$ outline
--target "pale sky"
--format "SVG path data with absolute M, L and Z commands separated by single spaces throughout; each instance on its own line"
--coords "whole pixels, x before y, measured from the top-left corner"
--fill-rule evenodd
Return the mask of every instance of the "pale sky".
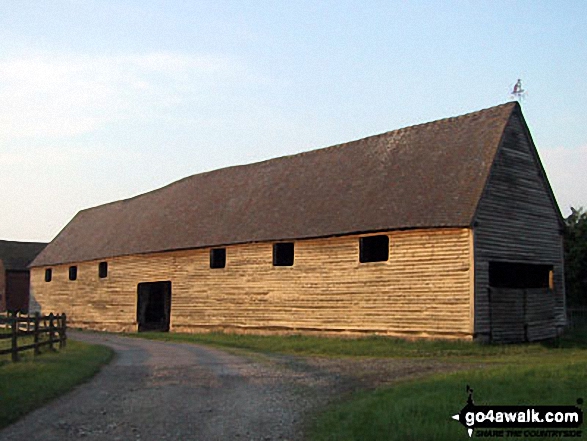
M 555 1 L 293 1 L 15 0 L 1 0 L 0 9 L 0 239 L 49 242 L 79 210 L 143 193 L 196 173 L 324 147 L 428 121 L 475 111 L 508 101 L 510 89 L 519 77 L 528 93 L 521 106 L 564 216 L 571 207 L 587 207 L 587 1 Z

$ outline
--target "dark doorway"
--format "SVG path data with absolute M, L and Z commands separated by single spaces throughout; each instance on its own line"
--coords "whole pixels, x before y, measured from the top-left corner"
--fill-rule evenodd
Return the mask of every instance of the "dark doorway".
M 553 269 L 552 265 L 529 264 L 504 262 L 489 262 L 489 283 L 491 287 L 500 288 L 513 288 L 517 289 L 538 288 L 550 288 L 550 275 Z
M 6 305 L 6 310 L 10 312 L 20 312 L 24 313 L 28 312 L 29 302 L 29 271 L 7 271 L 5 281 L 6 285 L 5 289 Z
M 491 341 L 508 343 L 540 340 L 556 336 L 555 319 L 555 301 L 552 287 L 553 279 L 553 266 L 549 265 L 503 262 L 489 262 L 489 273 L 490 337 Z
M 160 282 L 146 282 L 138 284 L 137 320 L 139 332 L 151 331 L 168 332 L 170 325 L 171 291 L 171 281 L 162 281 Z

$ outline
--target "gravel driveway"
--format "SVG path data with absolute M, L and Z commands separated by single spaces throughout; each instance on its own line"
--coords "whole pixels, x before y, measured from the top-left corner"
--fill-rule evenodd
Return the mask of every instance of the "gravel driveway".
M 443 370 L 455 370 L 460 367 L 426 360 L 371 359 L 367 360 L 280 356 L 236 355 L 205 346 L 160 342 L 103 334 L 71 332 L 70 337 L 77 340 L 109 346 L 116 351 L 117 357 L 89 382 L 31 414 L 0 432 L 0 440 L 40 439 L 45 440 L 223 440 L 304 440 L 304 426 L 316 409 L 357 388 L 369 388 L 410 376 Z

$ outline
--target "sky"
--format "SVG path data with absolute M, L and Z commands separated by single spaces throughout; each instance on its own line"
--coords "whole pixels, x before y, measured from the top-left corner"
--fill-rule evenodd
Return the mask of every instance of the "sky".
M 29 0 L 1 0 L 0 9 L 0 240 L 50 241 L 79 210 L 144 193 L 190 175 L 227 166 L 249 163 L 341 143 L 399 128 L 483 109 L 511 100 L 510 90 L 519 77 L 527 94 L 520 104 L 563 215 L 568 215 L 571 207 L 587 207 L 587 1 L 318 1 L 314 0 L 282 1 Z

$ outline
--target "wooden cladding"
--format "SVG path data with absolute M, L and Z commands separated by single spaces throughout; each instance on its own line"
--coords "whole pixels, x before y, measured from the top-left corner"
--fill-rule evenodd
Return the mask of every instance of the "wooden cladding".
M 67 265 L 55 266 L 53 284 L 41 284 L 44 268 L 33 268 L 31 275 L 34 301 L 45 311 L 59 310 L 67 312 L 73 326 L 118 331 L 137 331 L 137 287 L 139 283 L 169 280 L 173 286 L 171 305 L 170 331 L 199 332 L 217 329 L 245 332 L 320 332 L 355 333 L 376 332 L 389 335 L 408 336 L 472 338 L 471 307 L 472 291 L 470 229 L 439 229 L 389 232 L 389 260 L 362 265 L 358 259 L 360 235 L 295 241 L 295 265 L 281 269 L 274 267 L 272 259 L 273 243 L 244 244 L 226 247 L 226 268 L 221 271 L 210 269 L 210 248 L 113 258 L 109 260 L 110 273 L 107 279 L 97 279 L 95 271 L 97 261 L 78 263 L 79 275 L 77 284 L 67 283 Z

